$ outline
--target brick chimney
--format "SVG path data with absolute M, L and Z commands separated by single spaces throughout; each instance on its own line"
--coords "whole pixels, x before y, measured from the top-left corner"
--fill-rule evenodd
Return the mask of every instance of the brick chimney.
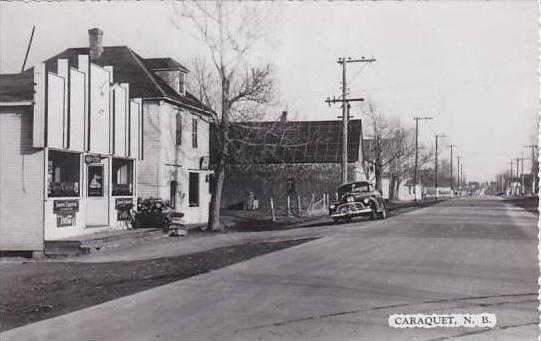
M 281 114 L 280 121 L 283 122 L 287 122 L 288 111 L 287 113 L 287 111 L 283 111 Z
M 101 55 L 103 51 L 103 46 L 102 42 L 103 32 L 98 28 L 93 28 L 88 30 L 89 38 L 89 50 L 90 58 L 91 60 L 98 59 Z

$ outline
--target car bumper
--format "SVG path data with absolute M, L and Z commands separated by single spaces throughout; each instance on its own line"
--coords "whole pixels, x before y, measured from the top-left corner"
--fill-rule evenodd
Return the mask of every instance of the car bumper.
M 331 213 L 330 212 L 330 217 L 332 218 L 336 218 L 352 216 L 362 215 L 373 212 L 371 211 L 373 210 L 370 207 L 366 208 L 359 209 L 355 208 L 349 208 L 344 211 L 339 211 Z

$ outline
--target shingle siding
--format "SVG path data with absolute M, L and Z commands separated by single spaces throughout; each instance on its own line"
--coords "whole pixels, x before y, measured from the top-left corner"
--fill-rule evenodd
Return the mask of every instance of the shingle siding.
M 159 108 L 159 103 L 156 101 L 145 101 L 143 104 L 143 112 L 142 116 L 144 129 L 143 136 L 143 159 L 139 161 L 137 181 L 138 181 L 138 191 L 137 195 L 140 197 L 159 197 L 159 187 L 157 186 L 158 176 L 158 171 L 160 163 L 160 132 L 159 121 L 160 117 Z
M 0 250 L 6 251 L 29 250 L 39 251 L 43 250 L 43 214 L 44 168 L 44 150 L 32 149 L 32 109 L 28 107 L 19 107 L 15 108 L 0 108 Z

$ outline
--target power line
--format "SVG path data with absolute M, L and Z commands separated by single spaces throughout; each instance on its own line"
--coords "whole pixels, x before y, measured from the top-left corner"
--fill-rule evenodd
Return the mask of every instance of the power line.
M 340 99 L 333 98 L 333 99 L 328 98 L 324 101 L 330 105 L 336 103 L 342 103 L 342 128 L 343 132 L 342 147 L 342 171 L 341 182 L 343 183 L 347 182 L 347 170 L 348 152 L 347 148 L 348 136 L 348 129 L 350 102 L 365 100 L 361 98 L 347 98 L 346 64 L 362 62 L 368 63 L 375 62 L 374 58 L 367 59 L 363 56 L 361 59 L 353 59 L 350 57 L 347 58 L 343 57 L 338 59 L 337 63 L 342 66 L 342 95 Z

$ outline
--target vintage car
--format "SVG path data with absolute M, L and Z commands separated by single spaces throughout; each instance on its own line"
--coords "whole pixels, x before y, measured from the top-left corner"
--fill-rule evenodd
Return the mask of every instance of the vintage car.
M 374 189 L 374 186 L 369 182 L 361 181 L 344 184 L 337 188 L 338 198 L 338 202 L 331 203 L 329 207 L 329 215 L 336 221 L 344 220 L 345 221 L 349 221 L 354 217 L 368 215 L 372 219 L 378 218 L 385 219 L 387 215 L 387 210 L 385 202 L 380 193 Z

